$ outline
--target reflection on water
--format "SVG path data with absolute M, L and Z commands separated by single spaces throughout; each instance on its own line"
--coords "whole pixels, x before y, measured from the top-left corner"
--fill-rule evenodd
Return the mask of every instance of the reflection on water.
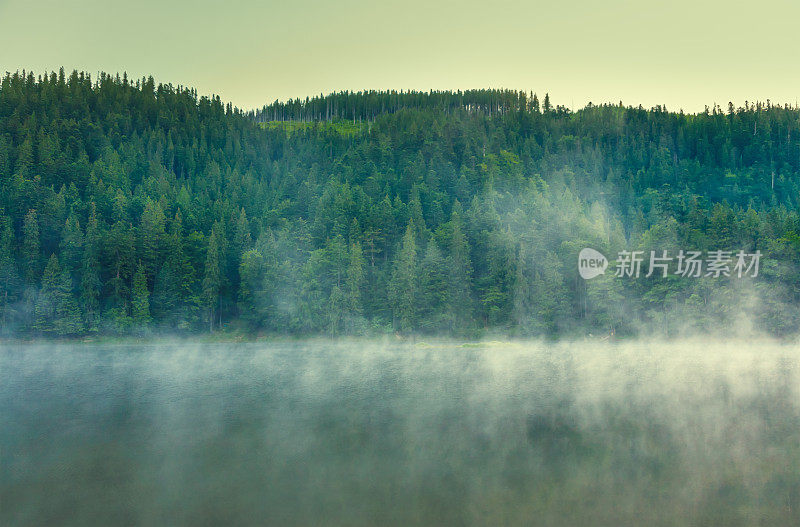
M 487 344 L 479 346 L 418 345 L 320 341 L 307 343 L 131 346 L 0 346 L 0 525 L 670 525 L 800 525 L 800 392 L 797 347 L 761 344 L 687 342 L 667 344 Z

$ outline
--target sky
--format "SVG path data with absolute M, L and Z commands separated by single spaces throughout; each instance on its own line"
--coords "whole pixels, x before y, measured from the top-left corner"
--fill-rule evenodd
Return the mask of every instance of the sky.
M 762 100 L 794 104 L 800 97 L 799 39 L 800 1 L 764 0 L 756 3 L 733 0 L 640 0 L 462 1 L 300 0 L 285 1 L 137 0 L 0 0 L 0 72 L 27 69 L 37 73 L 59 69 L 128 74 L 135 78 L 151 75 L 159 82 L 195 87 L 201 95 L 215 94 L 241 108 L 250 110 L 269 102 L 342 90 L 387 89 L 408 90 L 502 88 L 549 93 L 554 103 L 577 109 L 588 103 L 617 102 L 648 107 L 663 103 L 670 110 L 702 111 L 705 105 Z

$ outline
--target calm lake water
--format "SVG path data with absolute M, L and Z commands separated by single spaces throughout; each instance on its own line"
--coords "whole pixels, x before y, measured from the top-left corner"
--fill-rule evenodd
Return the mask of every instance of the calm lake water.
M 312 342 L 207 345 L 182 343 L 133 346 L 77 345 L 0 346 L 0 525 L 192 525 L 434 525 L 800 525 L 800 349 L 796 346 L 751 342 L 512 344 L 454 345 L 316 341 Z

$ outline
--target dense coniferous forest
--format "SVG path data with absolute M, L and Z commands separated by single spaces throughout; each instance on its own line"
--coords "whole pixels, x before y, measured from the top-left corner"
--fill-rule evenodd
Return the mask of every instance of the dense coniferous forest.
M 0 334 L 22 336 L 64 336 L 231 331 L 253 334 L 433 334 L 471 336 L 493 333 L 520 336 L 632 335 L 645 330 L 666 334 L 748 327 L 776 335 L 794 334 L 800 323 L 800 109 L 763 103 L 711 108 L 698 114 L 612 105 L 591 105 L 574 112 L 530 93 L 508 91 L 340 93 L 270 105 L 249 114 L 189 89 L 140 79 L 62 71 L 39 77 L 25 71 L 6 75 L 0 85 Z M 594 247 L 610 257 L 623 250 L 759 250 L 763 254 L 758 278 L 665 277 L 615 278 L 612 271 L 589 282 L 579 278 L 576 257 L 582 247 Z

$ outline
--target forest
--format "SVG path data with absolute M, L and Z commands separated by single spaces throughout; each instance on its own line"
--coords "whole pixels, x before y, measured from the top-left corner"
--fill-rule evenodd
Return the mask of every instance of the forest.
M 709 107 L 697 114 L 613 104 L 588 105 L 575 111 L 552 103 L 549 96 L 510 90 L 345 92 L 273 103 L 249 113 L 189 88 L 114 75 L 62 71 L 47 74 L 7 73 L 0 83 L 0 336 L 21 338 L 214 333 L 250 335 L 436 335 L 473 338 L 492 335 L 546 338 L 650 334 L 669 336 L 746 329 L 780 337 L 799 333 L 800 320 L 800 108 L 768 101 Z M 684 277 L 673 274 L 622 280 L 611 272 L 589 281 L 578 277 L 577 254 L 589 246 L 611 257 L 625 250 L 761 251 L 758 277 Z

